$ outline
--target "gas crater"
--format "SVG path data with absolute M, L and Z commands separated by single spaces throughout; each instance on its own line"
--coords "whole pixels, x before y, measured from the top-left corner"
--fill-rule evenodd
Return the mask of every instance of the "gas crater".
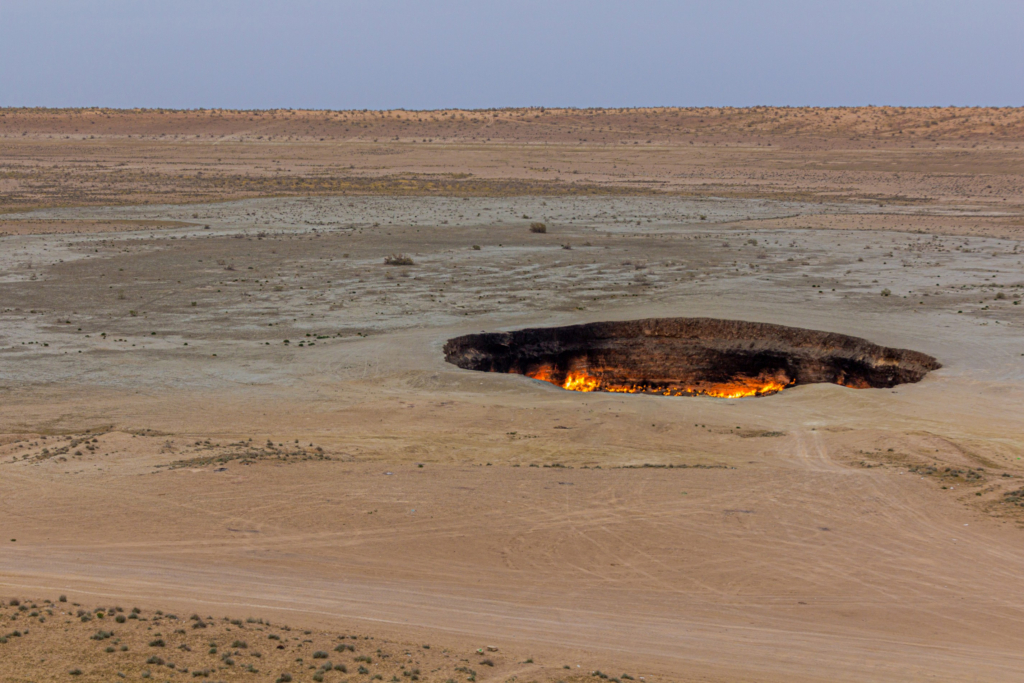
M 570 390 L 734 398 L 766 396 L 803 384 L 831 383 L 855 389 L 884 388 L 921 381 L 928 372 L 942 367 L 934 357 L 911 350 L 883 347 L 857 337 L 771 324 L 703 318 L 659 318 L 630 321 L 593 323 L 569 326 L 466 335 L 448 340 L 444 348 L 445 360 L 463 369 L 523 375 Z

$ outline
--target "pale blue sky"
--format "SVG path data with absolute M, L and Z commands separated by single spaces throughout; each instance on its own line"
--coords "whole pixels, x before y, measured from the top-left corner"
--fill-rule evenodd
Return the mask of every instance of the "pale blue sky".
M 226 107 L 235 108 L 411 108 L 527 106 L 757 105 L 1024 105 L 1024 0 L 724 0 L 690 1 L 533 0 L 337 1 L 317 0 L 0 0 L 0 106 Z

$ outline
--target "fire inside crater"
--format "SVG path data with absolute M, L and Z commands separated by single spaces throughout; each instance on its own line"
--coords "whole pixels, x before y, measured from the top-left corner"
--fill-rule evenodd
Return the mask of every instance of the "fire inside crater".
M 478 371 L 520 374 L 557 385 L 565 390 L 657 394 L 669 396 L 701 395 L 725 398 L 766 396 L 797 385 L 828 382 L 852 388 L 883 388 L 920 381 L 930 371 L 942 367 L 935 358 L 912 350 L 883 347 L 857 337 L 770 324 L 702 318 L 659 318 L 631 321 L 593 323 L 561 327 L 527 329 L 511 332 L 473 334 L 450 339 L 444 346 L 445 359 L 459 367 Z

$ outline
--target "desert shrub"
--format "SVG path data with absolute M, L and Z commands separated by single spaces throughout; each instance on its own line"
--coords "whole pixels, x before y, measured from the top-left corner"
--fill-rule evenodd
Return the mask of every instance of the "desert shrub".
M 115 621 L 118 623 L 125 623 L 127 619 L 125 615 L 121 614 L 120 614 L 115 617 Z
M 166 643 L 163 639 L 158 638 L 153 640 L 148 643 L 150 647 L 165 647 Z
M 881 296 L 885 297 L 889 297 L 891 295 L 891 291 L 887 288 L 886 288 L 881 291 Z
M 529 227 L 530 233 L 547 233 L 547 227 L 545 223 L 541 222 L 532 222 Z
M 74 668 L 69 671 L 69 675 L 74 676 L 78 676 L 82 675 L 82 671 L 78 668 Z
M 313 659 L 325 659 L 328 657 L 328 653 L 326 651 L 318 650 L 312 654 Z
M 283 673 L 276 679 L 276 683 L 291 683 L 293 677 L 288 673 Z
M 358 668 L 357 673 L 362 674 L 368 674 L 369 670 L 364 666 L 360 665 Z
M 414 265 L 413 259 L 409 256 L 405 254 L 394 253 L 389 255 L 384 258 L 384 262 L 386 265 L 399 266 L 410 266 Z
M 480 665 L 492 667 L 496 666 L 495 665 L 494 661 L 491 659 L 487 658 L 480 661 Z
M 60 595 L 58 601 L 62 603 L 66 603 L 67 602 L 67 598 L 66 595 Z
M 232 648 L 241 649 L 247 649 L 247 643 L 243 641 L 239 640 L 234 640 L 231 646 Z

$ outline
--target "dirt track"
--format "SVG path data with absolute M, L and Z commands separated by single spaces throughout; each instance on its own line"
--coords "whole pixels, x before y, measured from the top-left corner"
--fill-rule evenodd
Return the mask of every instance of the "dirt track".
M 1024 368 L 1021 249 L 1012 232 L 965 236 L 958 206 L 881 207 L 869 202 L 810 203 L 658 197 L 550 198 L 272 198 L 209 205 L 58 209 L 6 217 L 0 227 L 88 220 L 117 230 L 58 234 L 9 229 L 0 247 L 0 593 L 222 613 L 434 643 L 466 653 L 492 643 L 510 654 L 482 679 L 557 680 L 564 664 L 632 673 L 649 681 L 1020 680 L 1024 611 L 1023 514 L 1006 494 L 1024 486 Z M 472 332 L 663 316 L 706 316 L 776 323 L 844 333 L 933 355 L 944 365 L 917 384 L 876 391 L 810 384 L 761 399 L 729 400 L 567 392 L 530 378 L 463 371 L 442 360 L 445 340 Z M 871 221 L 904 218 L 915 232 L 873 231 Z M 387 268 L 382 258 L 393 252 L 410 254 L 416 265 Z M 532 220 L 547 221 L 547 235 L 526 230 Z

